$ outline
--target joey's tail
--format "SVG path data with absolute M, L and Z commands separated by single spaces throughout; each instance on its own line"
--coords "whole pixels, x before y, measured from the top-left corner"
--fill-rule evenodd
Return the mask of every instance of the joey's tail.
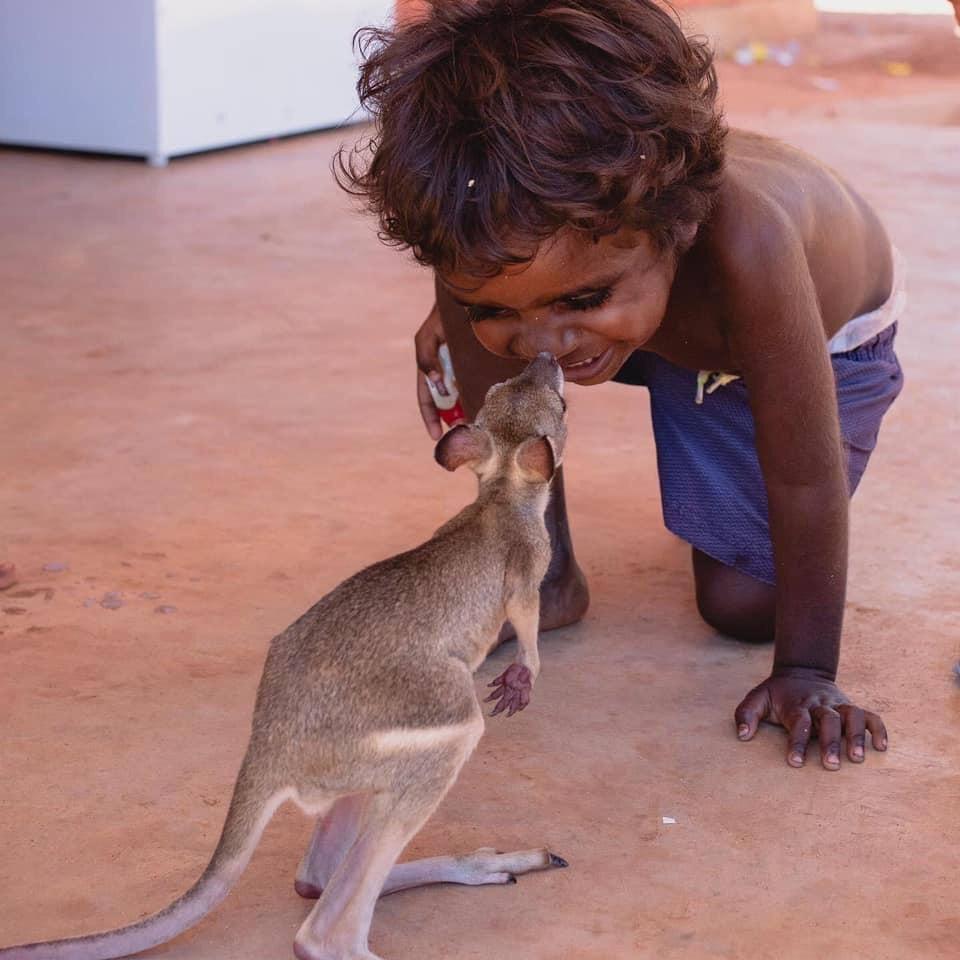
M 108 960 L 137 953 L 167 941 L 198 922 L 224 898 L 246 867 L 266 825 L 287 794 L 275 784 L 262 783 L 245 760 L 238 776 L 230 806 L 218 845 L 201 877 L 187 892 L 162 910 L 136 923 L 109 931 L 66 939 L 25 944 L 0 950 L 0 960 Z

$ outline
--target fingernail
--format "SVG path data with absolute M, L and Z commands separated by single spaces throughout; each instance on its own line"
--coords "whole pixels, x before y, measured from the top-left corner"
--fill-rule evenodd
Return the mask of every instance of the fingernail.
M 746 724 L 741 724 L 738 729 L 738 737 L 741 739 L 745 739 L 749 734 L 749 726 Z
M 798 754 L 792 754 L 789 759 L 790 764 L 794 766 L 803 766 L 803 757 Z
M 862 760 L 864 756 L 864 750 L 862 747 L 856 746 L 853 751 L 853 756 L 855 760 Z
M 839 766 L 840 762 L 839 755 L 835 754 L 828 754 L 826 760 L 828 765 L 835 766 Z

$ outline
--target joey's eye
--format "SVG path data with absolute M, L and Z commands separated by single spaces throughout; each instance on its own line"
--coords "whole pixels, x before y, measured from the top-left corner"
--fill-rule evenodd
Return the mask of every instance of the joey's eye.
M 612 295 L 612 289 L 608 287 L 595 291 L 574 297 L 565 299 L 560 302 L 571 310 L 584 311 L 598 308 L 608 301 Z

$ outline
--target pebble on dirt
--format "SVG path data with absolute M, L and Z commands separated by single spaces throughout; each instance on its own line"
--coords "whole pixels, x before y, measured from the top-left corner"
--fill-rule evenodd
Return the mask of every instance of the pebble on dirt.
M 126 605 L 121 594 L 115 591 L 106 592 L 100 602 L 100 606 L 106 609 L 117 609 Z

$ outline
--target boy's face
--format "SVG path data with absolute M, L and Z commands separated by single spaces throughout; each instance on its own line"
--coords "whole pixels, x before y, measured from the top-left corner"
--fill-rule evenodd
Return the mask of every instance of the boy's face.
M 566 380 L 590 386 L 611 379 L 633 351 L 651 339 L 663 319 L 676 269 L 676 258 L 671 252 L 661 253 L 645 233 L 621 231 L 593 242 L 571 231 L 563 231 L 542 245 L 536 256 L 525 264 L 508 267 L 491 279 L 455 273 L 440 277 L 456 301 L 465 306 L 477 339 L 488 351 L 506 358 L 531 360 L 544 350 L 559 358 Z

